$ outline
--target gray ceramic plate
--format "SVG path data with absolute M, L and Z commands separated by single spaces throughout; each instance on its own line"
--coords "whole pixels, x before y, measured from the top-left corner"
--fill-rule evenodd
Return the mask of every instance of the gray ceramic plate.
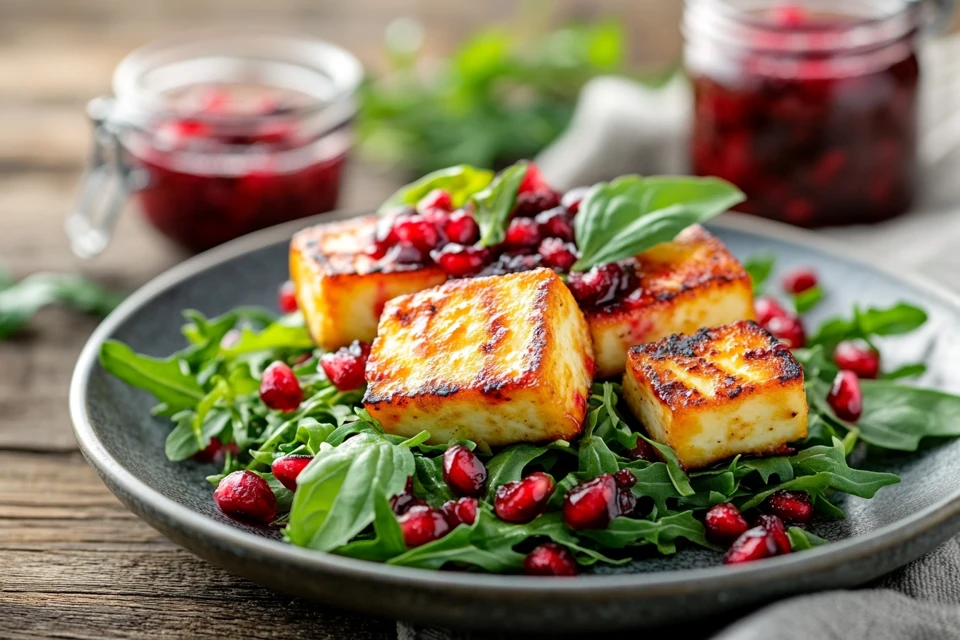
M 809 551 L 735 567 L 722 567 L 716 554 L 686 548 L 673 557 L 645 556 L 624 567 L 574 579 L 551 579 L 430 571 L 393 567 L 314 552 L 287 545 L 273 536 L 229 520 L 216 511 L 205 476 L 214 469 L 194 462 L 175 464 L 164 459 L 164 441 L 170 426 L 148 414 L 153 399 L 106 374 L 97 362 L 98 347 L 108 338 L 120 339 L 141 352 L 162 356 L 182 347 L 180 310 L 192 307 L 212 316 L 237 305 L 258 304 L 273 307 L 277 285 L 286 279 L 287 241 L 308 220 L 248 236 L 192 259 L 162 275 L 131 296 L 95 331 L 79 358 L 69 398 L 77 437 L 84 454 L 118 498 L 142 519 L 188 550 L 237 574 L 285 592 L 352 609 L 434 625 L 572 631 L 676 622 L 733 610 L 795 593 L 859 585 L 909 562 L 960 531 L 960 440 L 935 443 L 916 454 L 869 461 L 870 466 L 900 474 L 903 483 L 882 489 L 874 500 L 846 499 L 847 520 L 822 524 L 814 529 L 834 543 Z M 814 264 L 830 292 L 819 313 L 849 312 L 852 303 L 886 304 L 903 298 L 928 308 L 932 320 L 916 335 L 889 346 L 896 361 L 927 358 L 931 366 L 923 384 L 960 392 L 955 366 L 960 360 L 960 300 L 935 286 L 851 259 L 847 249 L 825 248 L 821 238 L 774 224 L 732 216 L 711 226 L 740 258 L 763 251 L 778 254 L 780 268 Z

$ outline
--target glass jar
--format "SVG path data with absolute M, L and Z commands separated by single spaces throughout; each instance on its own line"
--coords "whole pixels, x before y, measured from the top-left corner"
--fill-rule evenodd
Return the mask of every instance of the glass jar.
M 915 193 L 917 173 L 917 98 L 920 73 L 916 53 L 917 34 L 930 16 L 930 5 L 912 0 L 806 0 L 787 4 L 749 0 L 687 0 L 684 18 L 685 62 L 694 90 L 694 120 L 691 139 L 692 169 L 697 175 L 714 175 L 731 181 L 745 192 L 748 199 L 739 210 L 804 226 L 863 223 L 890 218 L 907 210 Z
M 114 96 L 97 98 L 87 106 L 94 128 L 94 145 L 77 206 L 66 221 L 73 251 L 84 258 L 98 254 L 108 245 L 115 221 L 129 196 L 134 194 L 144 215 L 160 232 L 192 251 L 200 251 L 257 229 L 334 209 L 338 199 L 343 166 L 352 141 L 351 125 L 356 111 L 355 94 L 362 77 L 361 64 L 349 53 L 328 43 L 284 31 L 250 29 L 197 32 L 148 45 L 123 59 L 113 77 Z

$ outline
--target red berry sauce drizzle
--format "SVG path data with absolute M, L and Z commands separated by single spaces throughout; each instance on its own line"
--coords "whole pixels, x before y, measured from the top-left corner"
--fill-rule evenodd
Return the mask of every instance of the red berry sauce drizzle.
M 916 25 L 907 11 L 870 22 L 871 16 L 813 13 L 798 5 L 726 16 L 722 29 L 717 27 L 718 16 L 704 8 L 690 12 L 684 23 L 687 36 L 686 63 L 696 95 L 691 158 L 695 174 L 718 176 L 737 184 L 749 197 L 738 209 L 802 226 L 867 222 L 891 217 L 907 210 L 915 188 L 916 102 L 919 71 L 913 41 Z M 880 3 L 833 3 L 839 13 Z
M 346 141 L 338 131 L 319 137 L 306 132 L 295 110 L 309 98 L 296 92 L 260 86 L 232 85 L 194 85 L 169 96 L 176 106 L 177 115 L 161 119 L 126 141 L 132 160 L 139 169 L 138 194 L 145 215 L 162 232 L 187 248 L 199 251 L 267 226 L 332 210 L 338 201 L 342 168 L 345 161 Z

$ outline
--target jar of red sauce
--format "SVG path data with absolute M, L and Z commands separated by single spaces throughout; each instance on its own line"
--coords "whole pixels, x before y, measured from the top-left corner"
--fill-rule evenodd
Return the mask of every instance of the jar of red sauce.
M 363 74 L 359 63 L 351 54 L 330 44 L 301 35 L 271 30 L 221 30 L 195 33 L 155 43 L 133 52 L 116 69 L 113 81 L 114 96 L 95 99 L 87 108 L 94 125 L 94 147 L 76 209 L 68 217 L 67 230 L 74 251 L 85 258 L 99 253 L 108 245 L 114 223 L 129 196 L 134 196 L 147 220 L 165 235 L 189 250 L 200 251 L 257 229 L 331 210 L 337 205 L 343 168 L 352 140 L 351 124 L 356 111 L 355 94 Z
M 693 85 L 695 106 L 692 133 L 692 167 L 695 174 L 720 176 L 739 186 L 748 196 L 740 210 L 802 226 L 866 223 L 890 218 L 906 211 L 914 197 L 917 181 L 917 102 L 920 73 L 916 52 L 917 35 L 931 19 L 930 3 L 907 0 L 807 0 L 788 4 L 750 0 L 687 0 L 684 14 L 685 64 Z

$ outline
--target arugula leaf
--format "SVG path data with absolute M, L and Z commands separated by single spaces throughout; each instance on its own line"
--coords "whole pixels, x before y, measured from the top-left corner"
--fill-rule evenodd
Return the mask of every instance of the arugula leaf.
M 617 549 L 651 544 L 656 545 L 660 554 L 672 554 L 676 552 L 676 539 L 684 538 L 696 544 L 709 548 L 714 548 L 706 539 L 703 524 L 696 519 L 691 511 L 685 511 L 681 513 L 664 517 L 656 521 L 631 519 L 624 517 L 614 518 L 606 529 L 581 531 L 581 535 L 598 543 L 604 547 Z
M 842 341 L 862 339 L 870 343 L 871 336 L 889 336 L 906 334 L 920 327 L 927 321 L 928 317 L 924 310 L 908 303 L 900 302 L 888 308 L 870 308 L 863 310 L 854 305 L 853 318 L 836 317 L 826 320 L 807 342 L 808 347 L 820 345 L 830 352 Z
M 293 544 L 323 551 L 331 551 L 345 545 L 374 520 L 374 494 L 371 487 L 379 487 L 385 495 L 394 495 L 402 491 L 408 478 L 416 469 L 411 448 L 394 445 L 381 434 L 361 432 L 336 447 L 324 442 L 314 459 L 300 474 L 286 532 Z
M 616 457 L 610 450 L 602 438 L 591 435 L 582 439 L 579 446 L 579 474 L 586 478 L 594 478 L 605 473 L 614 474 L 620 469 Z
M 10 281 L 5 280 L 6 286 L 0 286 L 0 340 L 8 337 L 25 325 L 40 309 L 50 304 L 59 302 L 79 311 L 103 316 L 112 311 L 123 299 L 125 295 L 108 290 L 80 275 L 47 273 L 35 273 L 14 284 Z
M 681 231 L 693 224 L 704 222 L 744 200 L 744 194 L 731 184 L 716 178 L 674 177 L 670 176 L 644 177 L 633 175 L 618 178 L 609 183 L 598 183 L 591 188 L 582 202 L 574 222 L 576 239 L 581 255 L 571 270 L 584 272 L 594 266 L 632 257 L 660 243 L 671 240 Z
M 204 391 L 192 376 L 184 372 L 180 362 L 175 356 L 164 359 L 158 359 L 136 353 L 126 345 L 114 340 L 106 340 L 102 346 L 99 355 L 100 362 L 106 371 L 130 385 L 150 392 L 173 413 L 195 407 L 204 396 Z
M 897 483 L 901 480 L 894 474 L 855 469 L 847 466 L 845 446 L 839 439 L 834 439 L 832 446 L 816 446 L 801 451 L 789 458 L 790 462 L 794 469 L 795 478 L 753 494 L 739 505 L 742 511 L 759 505 L 770 495 L 778 490 L 804 490 L 814 496 L 821 495 L 828 489 L 838 490 L 863 498 L 871 498 L 882 487 Z
M 374 519 L 373 523 L 375 535 L 373 539 L 365 540 L 356 540 L 334 550 L 337 554 L 370 561 L 384 562 L 405 552 L 406 548 L 402 531 L 396 516 L 393 512 L 388 499 L 379 485 L 372 486 L 374 510 Z
M 295 439 L 298 442 L 303 444 L 310 455 L 316 455 L 319 451 L 322 443 L 326 441 L 332 435 L 336 428 L 333 424 L 327 423 L 322 423 L 313 418 L 305 418 L 298 423 Z
M 199 438 L 194 430 L 195 412 L 191 411 L 183 411 L 172 418 L 176 424 L 175 428 L 169 433 L 165 443 L 165 453 L 167 458 L 172 461 L 182 461 L 190 458 L 208 446 L 212 438 L 219 436 L 230 423 L 230 413 L 223 411 L 216 411 L 202 422 Z
M 288 350 L 305 350 L 314 348 L 314 343 L 305 324 L 303 316 L 298 313 L 294 313 L 280 318 L 268 325 L 261 331 L 257 331 L 244 327 L 237 342 L 226 348 L 220 348 L 220 354 L 228 358 L 259 351 L 283 349 Z
M 799 314 L 807 313 L 819 304 L 822 300 L 824 296 L 824 292 L 822 288 L 817 285 L 797 294 L 791 296 L 795 310 Z
M 794 552 L 806 550 L 828 543 L 829 541 L 803 529 L 796 527 L 789 527 L 787 533 L 791 544 L 791 548 Z
M 471 200 L 474 205 L 474 218 L 479 226 L 481 235 L 479 245 L 485 247 L 496 245 L 504 241 L 507 222 L 516 203 L 519 187 L 525 176 L 529 165 L 525 162 L 521 162 L 508 167 L 500 172 L 488 187 L 472 196 Z
M 743 261 L 743 266 L 751 278 L 755 297 L 761 295 L 776 263 L 776 255 L 771 253 L 752 256 Z
M 927 371 L 927 365 L 920 363 L 912 363 L 903 365 L 891 371 L 881 373 L 880 378 L 886 380 L 895 380 L 904 378 L 915 377 L 922 375 Z
M 386 213 L 404 205 L 415 206 L 422 198 L 435 189 L 444 189 L 450 193 L 452 203 L 454 207 L 461 207 L 467 202 L 469 198 L 489 185 L 494 177 L 494 173 L 486 169 L 480 169 L 465 164 L 461 164 L 432 172 L 416 181 L 401 188 L 385 201 L 377 212 Z
M 443 457 L 429 458 L 418 455 L 415 458 L 416 472 L 414 476 L 414 494 L 426 500 L 432 507 L 439 507 L 446 501 L 456 499 L 443 477 Z
M 789 457 L 785 456 L 773 456 L 762 458 L 752 458 L 739 462 L 737 472 L 743 475 L 753 472 L 758 473 L 763 483 L 767 484 L 772 476 L 777 476 L 780 482 L 785 482 L 794 479 L 794 470 Z
M 671 447 L 655 441 L 641 434 L 639 436 L 656 449 L 664 460 L 670 479 L 678 493 L 682 496 L 689 496 L 695 493 L 685 472 L 680 464 L 676 454 Z
M 863 397 L 863 412 L 855 427 L 861 439 L 872 445 L 899 451 L 916 451 L 924 437 L 960 437 L 960 396 L 934 390 L 910 387 L 887 380 L 860 380 Z
M 549 446 L 538 446 L 527 444 L 517 444 L 504 449 L 490 460 L 487 464 L 488 477 L 486 494 L 485 498 L 488 502 L 493 500 L 497 490 L 501 485 L 511 482 L 520 480 L 523 476 L 524 469 L 530 464 L 550 450 Z

